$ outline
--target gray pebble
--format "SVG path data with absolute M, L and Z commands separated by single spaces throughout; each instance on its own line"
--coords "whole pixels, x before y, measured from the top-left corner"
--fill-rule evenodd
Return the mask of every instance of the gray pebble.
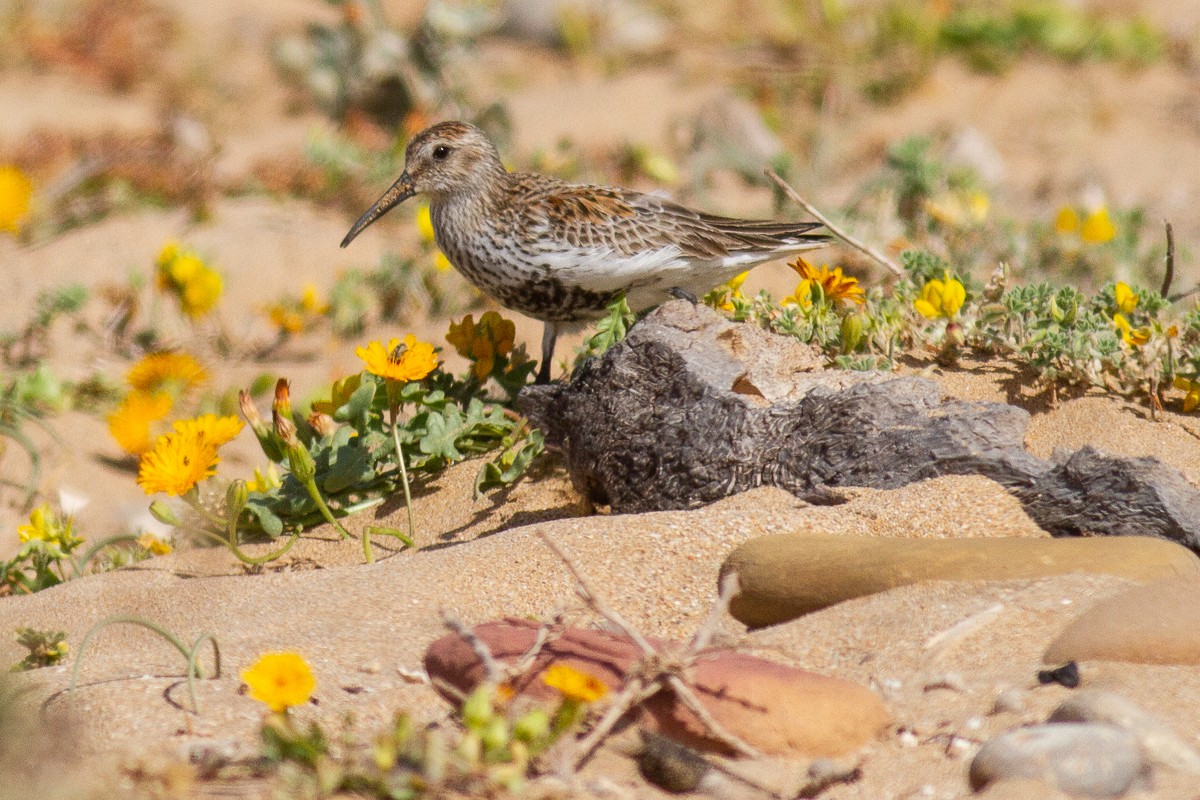
M 1136 737 L 1146 754 L 1155 765 L 1193 774 L 1200 774 L 1200 754 L 1166 725 L 1128 699 L 1118 694 L 1097 690 L 1086 690 L 1073 695 L 1057 707 L 1048 722 L 1082 722 L 1103 723 L 1124 729 Z
M 1150 788 L 1151 766 L 1144 756 L 1135 737 L 1126 731 L 1110 725 L 1063 723 L 1023 728 L 1008 732 L 984 744 L 971 763 L 969 777 L 972 789 L 978 791 L 995 782 L 1010 779 L 1038 779 L 1071 795 L 1100 798 L 1118 798 L 1130 791 Z

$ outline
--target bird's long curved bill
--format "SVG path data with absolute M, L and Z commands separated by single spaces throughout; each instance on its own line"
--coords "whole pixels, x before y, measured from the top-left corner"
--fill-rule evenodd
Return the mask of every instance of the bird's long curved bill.
M 366 211 L 353 226 L 342 241 L 340 247 L 344 248 L 366 228 L 392 208 L 417 193 L 407 172 L 404 172 L 379 200 Z

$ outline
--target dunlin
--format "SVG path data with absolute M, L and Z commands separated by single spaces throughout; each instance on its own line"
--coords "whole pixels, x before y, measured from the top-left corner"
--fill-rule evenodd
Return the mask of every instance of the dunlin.
M 507 172 L 495 147 L 477 127 L 461 122 L 443 122 L 420 132 L 407 145 L 404 171 L 387 192 L 354 224 L 340 245 L 344 248 L 364 229 L 396 205 L 419 193 L 428 196 L 436 243 L 453 265 L 473 284 L 505 306 L 545 323 L 538 381 L 546 383 L 558 333 L 603 316 L 609 303 L 623 291 L 632 310 L 641 311 L 682 293 L 698 296 L 755 265 L 824 245 L 828 237 L 810 232 L 820 224 L 733 219 L 699 212 L 655 196 L 619 188 L 570 184 L 546 175 Z

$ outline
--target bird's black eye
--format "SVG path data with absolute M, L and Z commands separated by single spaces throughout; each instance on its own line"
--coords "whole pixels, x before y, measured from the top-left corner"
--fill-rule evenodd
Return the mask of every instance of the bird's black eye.
M 432 155 L 435 160 L 445 160 L 451 152 L 451 147 L 444 145 L 438 145 L 432 150 Z

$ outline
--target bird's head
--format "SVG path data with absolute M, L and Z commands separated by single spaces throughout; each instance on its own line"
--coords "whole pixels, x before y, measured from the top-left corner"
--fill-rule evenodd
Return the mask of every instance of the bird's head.
M 406 147 L 404 172 L 388 190 L 355 224 L 341 243 L 344 248 L 363 230 L 393 207 L 416 194 L 426 194 L 435 204 L 463 192 L 477 192 L 496 176 L 504 174 L 505 170 L 495 147 L 480 129 L 467 123 L 453 121 L 440 123 L 424 130 L 412 138 Z

